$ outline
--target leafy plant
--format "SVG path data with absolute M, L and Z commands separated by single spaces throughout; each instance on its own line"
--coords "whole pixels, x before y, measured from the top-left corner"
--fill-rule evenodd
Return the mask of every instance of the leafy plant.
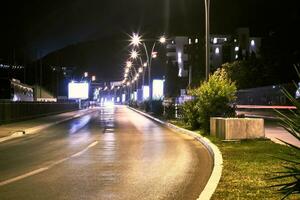
M 210 117 L 230 117 L 235 115 L 235 110 L 231 103 L 235 101 L 237 88 L 236 89 L 235 83 L 230 80 L 227 73 L 225 69 L 218 69 L 214 74 L 210 76 L 209 80 L 202 83 L 200 87 L 193 89 L 189 90 L 189 94 L 195 97 L 195 101 L 186 105 L 186 110 L 191 112 L 186 114 L 190 118 L 188 122 L 197 125 L 194 121 L 195 118 L 197 118 L 197 122 L 204 130 L 209 131 Z M 196 108 L 189 108 L 194 107 Z
M 278 191 L 284 194 L 283 199 L 284 199 L 290 195 L 295 194 L 300 194 L 300 148 L 292 144 L 290 144 L 281 140 L 281 141 L 295 149 L 297 152 L 293 159 L 283 159 L 288 165 L 284 167 L 285 171 L 278 173 L 282 174 L 273 178 L 276 179 L 281 179 L 286 182 L 281 184 L 273 186 L 279 188 Z M 300 141 L 300 102 L 292 95 L 285 89 L 281 90 L 284 94 L 296 108 L 296 110 L 290 110 L 290 114 L 288 115 L 278 111 L 276 112 L 279 114 L 281 122 L 281 126 L 286 130 L 298 140 Z M 299 70 L 295 67 L 297 73 L 300 79 Z M 297 84 L 296 85 L 297 88 Z
M 151 110 L 154 115 L 157 116 L 162 116 L 163 114 L 163 110 L 164 110 L 162 102 L 164 101 L 161 100 L 152 100 L 151 104 L 152 110 Z
M 200 127 L 200 125 L 198 121 L 199 115 L 199 114 L 198 110 L 196 106 L 197 102 L 197 100 L 192 100 L 185 102 L 182 106 L 182 118 L 184 122 L 187 126 L 193 130 L 194 130 Z

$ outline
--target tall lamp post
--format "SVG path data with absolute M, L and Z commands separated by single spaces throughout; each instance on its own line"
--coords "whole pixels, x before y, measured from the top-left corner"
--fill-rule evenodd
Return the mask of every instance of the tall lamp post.
M 206 45 L 205 44 L 206 50 L 206 82 L 209 78 L 210 70 L 210 0 L 204 0 L 205 2 L 205 34 L 206 34 L 205 39 L 206 37 L 205 41 Z
M 140 36 L 137 34 L 133 34 L 133 36 L 131 36 L 131 42 L 130 44 L 138 47 L 141 43 L 144 48 L 144 49 L 146 56 L 146 61 L 148 68 L 148 77 L 149 95 L 150 104 L 151 106 L 152 96 L 152 88 L 151 75 L 151 71 L 152 57 L 157 41 L 155 40 L 152 46 L 150 55 L 149 55 L 147 46 L 146 45 L 144 41 L 143 43 L 141 36 Z M 163 44 L 166 42 L 166 38 L 163 36 L 161 37 L 160 37 L 158 41 L 162 44 Z

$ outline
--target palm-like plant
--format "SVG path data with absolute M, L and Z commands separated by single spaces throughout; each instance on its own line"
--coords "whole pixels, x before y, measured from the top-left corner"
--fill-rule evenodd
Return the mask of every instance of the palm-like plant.
M 278 188 L 279 192 L 283 193 L 284 195 L 282 199 L 284 199 L 292 194 L 300 194 L 300 148 L 292 144 L 290 144 L 281 140 L 281 141 L 295 149 L 297 153 L 293 159 L 280 159 L 287 163 L 287 166 L 284 166 L 285 171 L 279 172 L 279 176 L 274 177 L 274 179 L 280 179 L 284 181 L 284 183 L 273 186 Z M 277 111 L 280 117 L 280 121 L 281 126 L 296 138 L 300 141 L 300 101 L 299 101 L 285 89 L 281 90 L 289 100 L 296 108 L 295 110 L 291 110 L 289 115 L 283 113 L 279 111 Z M 296 71 L 300 80 L 300 73 L 299 69 L 295 66 Z M 297 84 L 296 85 L 297 88 Z

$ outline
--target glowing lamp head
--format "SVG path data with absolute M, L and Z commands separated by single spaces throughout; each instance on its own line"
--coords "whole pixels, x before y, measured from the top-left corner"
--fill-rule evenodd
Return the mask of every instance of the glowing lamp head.
M 166 38 L 167 37 L 163 36 L 161 38 L 160 36 L 159 42 L 162 44 L 166 43 Z
M 96 76 L 94 74 L 92 77 L 92 81 L 96 81 Z
M 130 56 L 132 57 L 130 58 L 136 59 L 138 56 L 138 52 L 134 50 L 132 50 Z
M 84 72 L 84 76 L 85 78 L 88 77 L 88 72 Z
M 133 67 L 132 66 L 132 62 L 131 61 L 127 61 L 126 63 L 126 67 L 129 68 Z
M 141 38 L 138 34 L 134 33 L 133 34 L 131 37 L 131 43 L 130 44 L 134 46 L 139 46 L 141 43 Z
M 138 71 L 140 72 L 138 73 L 142 73 L 143 72 L 143 68 L 141 66 Z
M 158 53 L 156 52 L 152 52 L 152 58 L 157 58 Z
M 147 67 L 147 62 L 146 62 L 142 65 L 145 67 Z

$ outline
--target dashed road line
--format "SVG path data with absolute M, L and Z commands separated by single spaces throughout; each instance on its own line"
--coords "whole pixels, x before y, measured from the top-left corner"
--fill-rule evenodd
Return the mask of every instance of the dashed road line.
M 26 178 L 43 172 L 50 169 L 55 166 L 72 158 L 77 157 L 81 155 L 87 151 L 91 148 L 98 144 L 98 141 L 95 141 L 79 152 L 76 153 L 66 158 L 61 159 L 49 165 L 32 171 L 16 177 L 0 182 L 0 186 L 2 186 L 18 181 Z

